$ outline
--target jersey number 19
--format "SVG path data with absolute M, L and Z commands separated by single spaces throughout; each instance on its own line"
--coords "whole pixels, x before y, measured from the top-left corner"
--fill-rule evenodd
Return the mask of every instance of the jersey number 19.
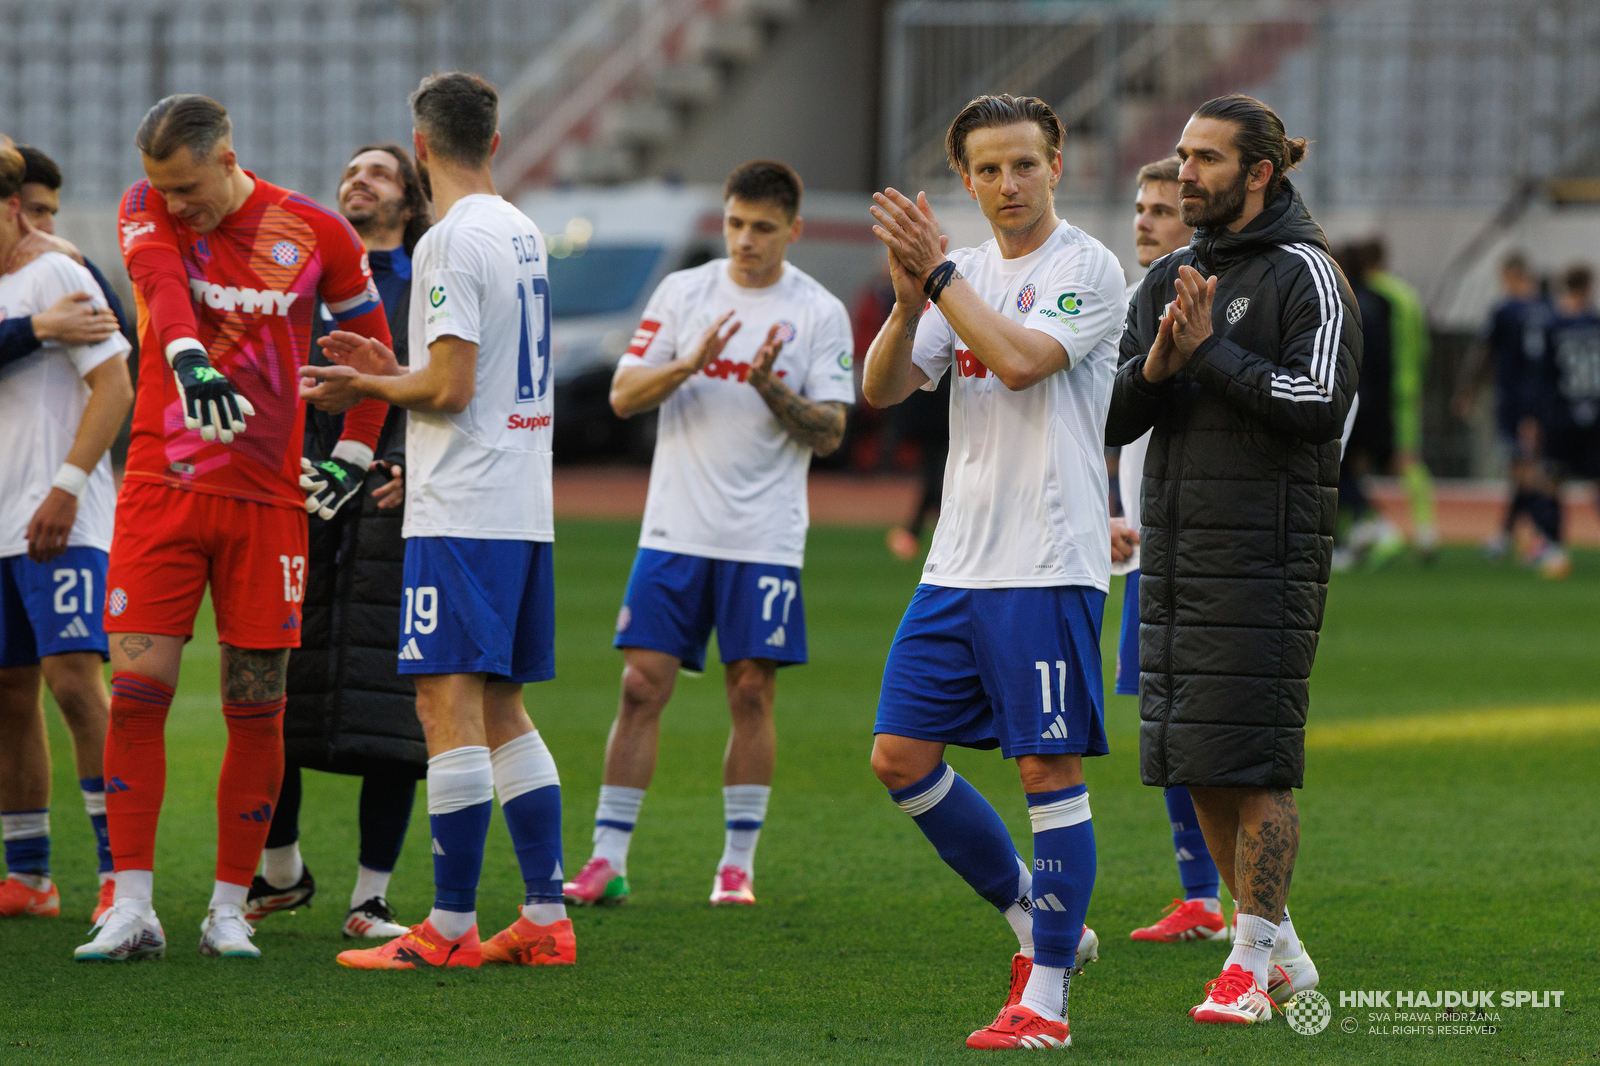
M 532 277 L 527 284 L 519 279 L 517 288 L 521 325 L 518 359 L 517 403 L 535 402 L 544 398 L 547 391 L 550 375 L 551 343 L 550 339 L 551 317 L 548 281 L 541 277 Z M 537 378 L 535 375 L 534 359 L 536 353 L 538 364 Z

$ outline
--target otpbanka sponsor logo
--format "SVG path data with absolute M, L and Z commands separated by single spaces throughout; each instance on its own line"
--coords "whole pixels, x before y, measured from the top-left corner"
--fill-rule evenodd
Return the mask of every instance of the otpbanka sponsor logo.
M 1345 1017 L 1339 1025 L 1343 1032 L 1395 1037 L 1415 1036 L 1432 1037 L 1453 1037 L 1491 1036 L 1500 1032 L 1507 1011 L 1518 1009 L 1545 1009 L 1561 1007 L 1565 992 L 1561 990 L 1478 990 L 1388 990 L 1339 992 L 1339 1006 L 1344 1009 L 1355 1009 L 1364 1015 Z

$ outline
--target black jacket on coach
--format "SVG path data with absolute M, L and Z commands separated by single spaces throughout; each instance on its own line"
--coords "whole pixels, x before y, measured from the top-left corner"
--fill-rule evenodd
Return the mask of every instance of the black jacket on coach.
M 1107 425 L 1107 445 L 1128 444 L 1153 427 L 1141 488 L 1140 669 L 1141 773 L 1144 784 L 1286 788 L 1302 786 L 1309 681 L 1326 600 L 1336 510 L 1341 431 L 1358 384 L 1362 327 L 1351 289 L 1327 253 L 1326 238 L 1288 182 L 1258 217 L 1238 233 L 1198 229 L 1190 246 L 1154 262 L 1130 303 Z M 1174 281 L 1183 263 L 1218 278 L 1211 335 L 1181 373 L 1153 386 L 1141 373 L 1164 307 L 1175 295 Z
M 347 502 L 330 522 L 311 516 L 301 647 L 290 654 L 284 724 L 286 763 L 336 773 L 364 774 L 374 762 L 413 765 L 419 777 L 425 775 L 427 756 L 422 729 L 416 716 L 413 680 L 396 672 L 404 551 L 402 535 L 403 508 L 379 510 L 370 493 L 390 479 L 381 468 L 369 473 L 358 495 Z M 305 454 L 314 461 L 328 457 L 342 430 L 342 418 L 307 408 Z M 404 465 L 405 411 L 392 407 L 382 428 L 375 458 Z M 399 363 L 408 364 L 407 332 L 409 285 L 386 311 Z M 313 341 L 311 362 L 326 366 L 327 360 Z M 312 333 L 321 336 L 326 325 L 319 308 Z

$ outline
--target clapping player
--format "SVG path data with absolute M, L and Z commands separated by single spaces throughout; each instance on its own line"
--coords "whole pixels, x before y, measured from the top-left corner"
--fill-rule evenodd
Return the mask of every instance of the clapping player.
M 807 661 L 804 603 L 799 581 L 808 519 L 806 480 L 812 454 L 827 455 L 839 447 L 853 394 L 851 325 L 841 301 L 785 259 L 786 248 L 802 234 L 800 177 L 782 162 L 754 161 L 734 170 L 724 185 L 725 257 L 667 276 L 658 287 L 612 381 L 611 405 L 622 418 L 660 408 L 655 454 L 639 547 L 616 627 L 615 644 L 625 655 L 620 705 L 608 744 L 595 826 L 593 855 L 564 891 L 576 903 L 620 903 L 628 894 L 627 855 L 641 805 L 655 768 L 660 722 L 679 670 L 702 671 L 710 632 L 716 630 L 732 724 L 724 765 L 725 847 L 712 882 L 712 904 L 753 904 L 753 859 L 768 805 L 777 749 L 773 713 L 777 667 Z

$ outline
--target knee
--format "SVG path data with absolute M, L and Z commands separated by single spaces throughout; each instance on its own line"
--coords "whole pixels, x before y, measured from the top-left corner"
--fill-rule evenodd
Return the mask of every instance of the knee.
M 878 779 L 889 791 L 895 791 L 909 786 L 925 777 L 929 771 L 917 772 L 920 767 L 911 765 L 910 761 L 887 749 L 883 745 L 875 744 L 871 757 L 871 768 Z
M 633 664 L 628 664 L 624 667 L 621 685 L 622 713 L 629 716 L 655 717 L 659 715 L 672 689 L 671 675 L 664 676 Z
M 748 670 L 731 680 L 727 687 L 729 706 L 735 720 L 759 720 L 771 714 L 768 699 L 768 679 L 762 671 Z
M 86 676 L 79 672 L 64 673 L 50 678 L 49 685 L 51 692 L 69 725 L 75 729 L 104 722 L 109 712 L 109 700 L 102 680 L 97 671 Z

